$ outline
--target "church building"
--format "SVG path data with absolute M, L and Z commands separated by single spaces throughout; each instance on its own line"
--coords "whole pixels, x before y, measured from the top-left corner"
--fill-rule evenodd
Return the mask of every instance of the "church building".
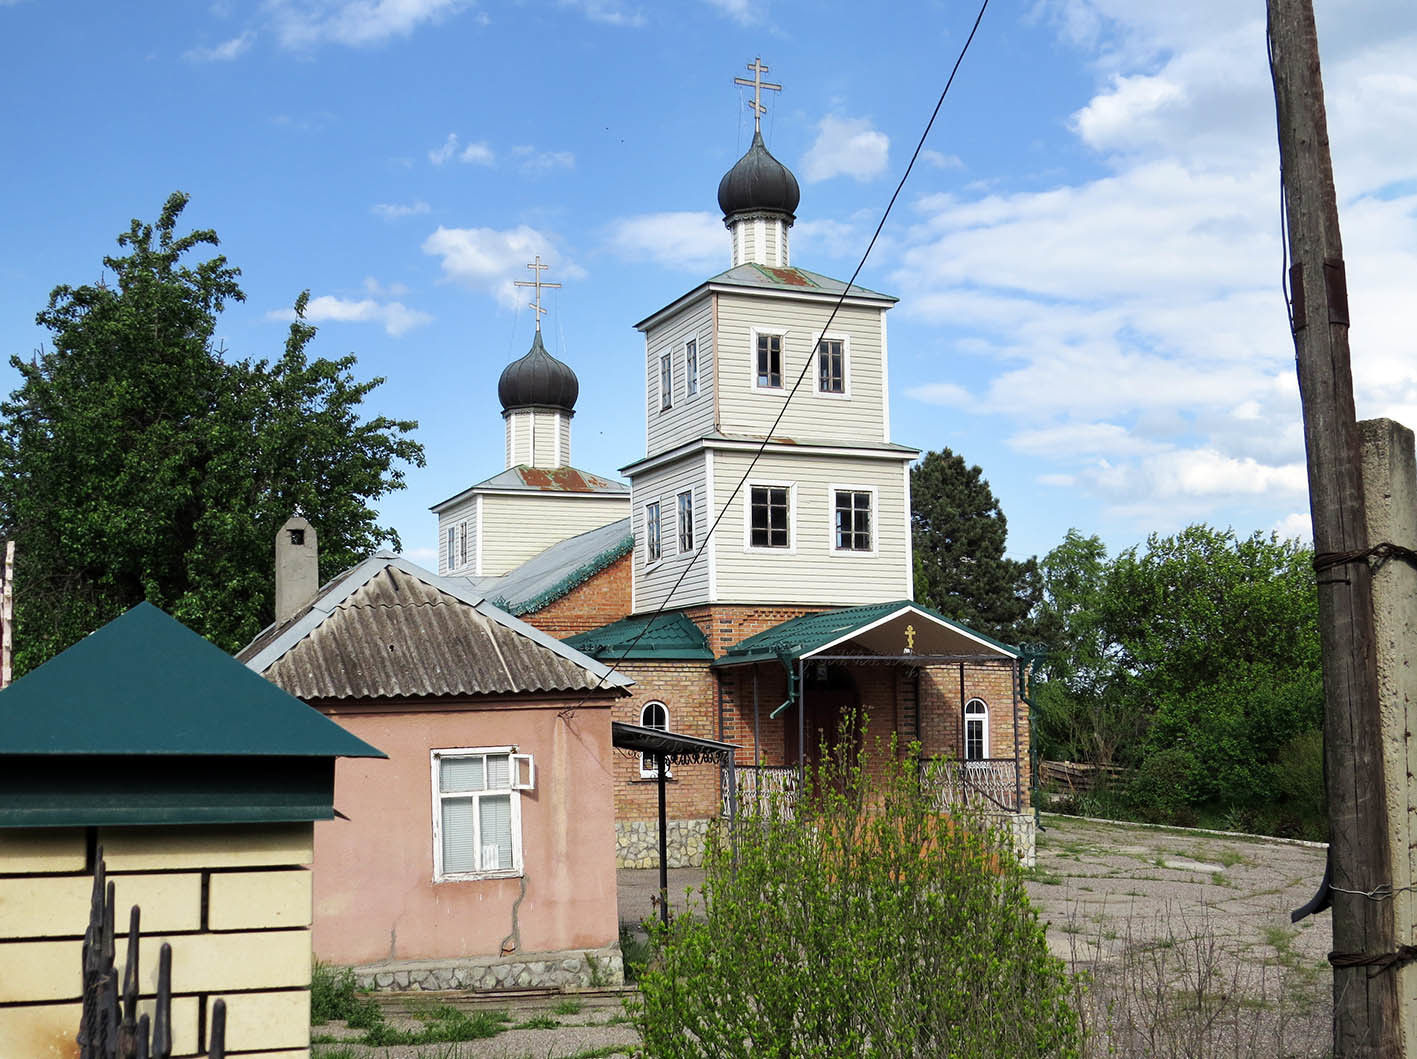
M 768 150 L 761 133 L 763 65 L 750 64 L 757 127 L 750 148 L 718 184 L 729 267 L 643 318 L 646 440 L 644 456 L 621 469 L 630 482 L 628 499 L 603 479 L 536 461 L 569 461 L 569 444 L 539 450 L 523 438 L 561 429 L 575 403 L 574 375 L 534 342 L 531 353 L 504 371 L 500 391 L 508 423 L 508 470 L 434 508 L 448 555 L 440 570 L 479 576 L 478 590 L 635 683 L 614 707 L 615 719 L 738 745 L 735 790 L 716 764 L 676 765 L 669 780 L 670 864 L 697 864 L 707 829 L 731 799 L 767 789 L 792 791 L 849 715 L 867 718 L 868 768 L 878 739 L 951 760 L 941 800 L 964 801 L 1011 820 L 1026 856 L 1031 855 L 1027 711 L 1020 698 L 1018 651 L 914 603 L 908 470 L 920 451 L 891 439 L 887 314 L 898 299 L 799 267 L 791 261 L 790 236 L 801 196 L 796 178 Z M 543 490 L 537 499 L 563 523 L 519 528 L 564 538 L 518 570 L 486 558 L 506 554 L 488 515 L 502 482 L 531 473 L 577 475 L 596 504 Z M 622 867 L 657 864 L 656 773 L 650 760 L 621 756 L 615 775 L 617 858 Z M 519 611 L 505 591 L 527 579 L 530 568 L 545 580 L 561 570 L 566 590 L 622 602 L 621 607 L 587 606 L 578 615 L 542 596 Z M 477 521 L 477 560 L 453 563 L 463 520 Z M 595 534 L 570 514 L 607 513 Z M 595 539 L 605 551 L 592 562 L 586 544 Z M 546 417 L 512 429 L 517 416 Z

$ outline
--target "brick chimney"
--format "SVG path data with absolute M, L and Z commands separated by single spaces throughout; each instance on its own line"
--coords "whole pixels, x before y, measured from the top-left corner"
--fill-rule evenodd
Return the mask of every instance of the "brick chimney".
M 303 517 L 296 515 L 286 521 L 276 534 L 275 551 L 275 619 L 277 624 L 284 624 L 313 599 L 319 588 L 317 533 L 312 525 Z

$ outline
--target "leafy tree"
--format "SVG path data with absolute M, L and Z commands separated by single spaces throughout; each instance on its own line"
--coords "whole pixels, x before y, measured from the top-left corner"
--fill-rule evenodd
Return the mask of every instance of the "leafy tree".
M 283 354 L 275 360 L 225 360 L 212 341 L 219 314 L 227 303 L 244 300 L 236 269 L 220 255 L 193 265 L 192 251 L 219 244 L 214 231 L 176 232 L 188 196 L 174 192 L 154 225 L 135 221 L 117 240 L 126 252 L 103 259 L 112 282 L 56 287 L 36 321 L 52 333 L 52 351 L 10 361 L 23 381 L 0 408 L 0 509 L 7 534 L 17 540 L 16 670 L 30 669 L 143 599 L 152 601 L 229 651 L 240 647 L 271 620 L 273 610 L 273 541 L 278 526 L 299 508 L 320 533 L 322 576 L 342 569 L 385 541 L 398 548 L 397 533 L 377 524 L 372 502 L 403 485 L 402 463 L 423 464 L 422 447 L 407 436 L 415 422 L 361 417 L 361 402 L 383 380 L 355 381 L 354 357 L 309 359 L 305 351 L 316 330 L 302 319 L 307 295 L 300 295 Z
M 1031 558 L 1022 562 L 1005 558 L 1007 521 L 979 466 L 968 467 L 963 459 L 947 448 L 927 454 L 911 471 L 912 529 L 915 561 L 914 582 L 916 599 L 971 627 L 1013 643 L 1028 637 L 1027 617 L 1039 597 L 1037 562 Z
M 840 755 L 828 758 L 794 806 L 748 801 L 731 835 L 714 831 L 706 858 L 701 912 L 650 926 L 658 954 L 639 975 L 640 1000 L 631 1007 L 648 1055 L 674 1059 L 796 1056 L 889 1059 L 920 1056 L 999 1057 L 1077 1056 L 1080 1032 L 1062 962 L 1052 955 L 1024 887 L 1022 871 L 1005 838 L 961 817 L 942 815 L 929 795 L 931 774 L 917 769 L 917 746 L 898 760 L 892 746 L 867 773 Z

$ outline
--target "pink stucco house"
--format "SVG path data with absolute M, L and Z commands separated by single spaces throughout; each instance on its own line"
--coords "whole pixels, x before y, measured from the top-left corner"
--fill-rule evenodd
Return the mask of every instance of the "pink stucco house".
M 447 989 L 601 984 L 622 979 L 616 900 L 611 706 L 626 695 L 629 680 L 469 592 L 465 585 L 432 573 L 398 556 L 379 554 L 334 579 L 264 632 L 238 655 L 248 666 L 388 755 L 386 760 L 341 763 L 335 782 L 335 807 L 345 818 L 316 825 L 313 944 L 316 958 L 353 967 L 365 987 Z M 306 527 L 295 544 L 291 520 L 277 549 L 278 579 L 296 577 L 303 549 L 314 562 L 314 533 Z

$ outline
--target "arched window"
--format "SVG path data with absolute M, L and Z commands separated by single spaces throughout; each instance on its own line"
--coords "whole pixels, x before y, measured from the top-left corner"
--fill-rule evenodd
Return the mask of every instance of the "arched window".
M 983 760 L 989 758 L 989 738 L 988 707 L 980 698 L 972 698 L 964 706 L 964 757 L 966 761 Z
M 669 716 L 667 707 L 662 701 L 649 701 L 642 707 L 640 715 L 640 726 L 665 731 L 669 731 Z M 641 754 L 640 774 L 642 778 L 657 778 L 658 774 L 652 755 Z

